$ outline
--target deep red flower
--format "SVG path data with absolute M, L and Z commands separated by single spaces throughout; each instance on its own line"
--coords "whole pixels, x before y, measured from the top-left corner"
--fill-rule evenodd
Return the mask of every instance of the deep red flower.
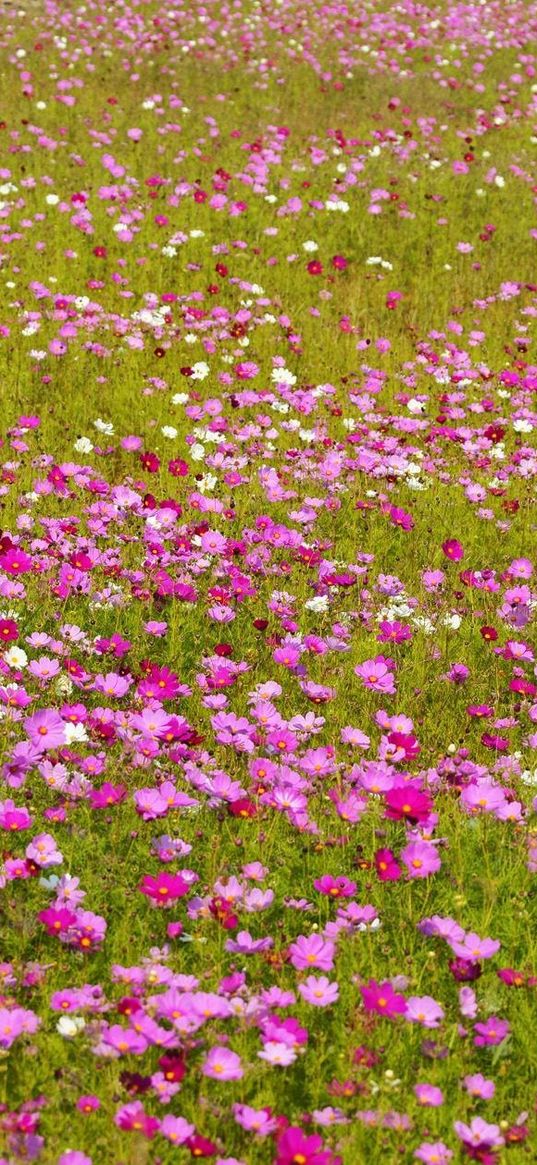
M 151 473 L 157 473 L 160 467 L 160 461 L 156 454 L 149 452 L 140 453 L 140 461 L 144 469 Z
M 186 1073 L 186 1065 L 184 1060 L 179 1055 L 171 1053 L 166 1053 L 159 1058 L 158 1064 L 166 1079 L 171 1082 L 178 1083 L 182 1081 Z
M 256 816 L 257 810 L 255 805 L 252 801 L 245 797 L 243 797 L 227 804 L 230 813 L 232 817 L 252 818 Z
M 17 625 L 12 619 L 0 619 L 0 641 L 6 643 L 12 642 L 17 639 L 19 634 Z
M 498 632 L 494 627 L 490 626 L 482 626 L 480 629 L 480 633 L 482 637 L 485 641 L 489 641 L 493 642 L 498 639 Z
M 169 461 L 168 466 L 168 470 L 171 475 L 177 477 L 186 476 L 189 472 L 189 468 L 187 463 L 181 459 L 174 459 Z
M 185 1145 L 189 1150 L 192 1156 L 198 1159 L 211 1157 L 216 1155 L 218 1149 L 215 1143 L 198 1134 L 195 1134 L 187 1139 Z
M 457 982 L 473 982 L 482 976 L 482 968 L 480 963 L 459 957 L 456 957 L 450 961 L 448 965 L 450 971 Z

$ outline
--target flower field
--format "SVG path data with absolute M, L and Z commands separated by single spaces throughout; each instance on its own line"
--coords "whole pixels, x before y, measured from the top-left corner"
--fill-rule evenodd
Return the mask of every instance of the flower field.
M 537 351 L 537 9 L 526 0 L 400 0 L 115 0 L 0 0 L 0 642 L 0 1165 L 184 1165 L 197 1160 L 219 1165 L 525 1164 L 537 1160 L 537 660 Z

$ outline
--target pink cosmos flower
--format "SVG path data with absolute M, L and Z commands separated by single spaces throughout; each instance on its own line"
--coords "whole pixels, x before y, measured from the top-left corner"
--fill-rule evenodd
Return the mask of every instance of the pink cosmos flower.
M 393 506 L 389 504 L 381 507 L 388 517 L 391 524 L 401 529 L 406 532 L 411 531 L 414 527 L 414 520 L 410 514 L 400 507 Z
M 17 1006 L 11 1008 L 0 1006 L 0 1048 L 7 1051 L 22 1034 L 34 1034 L 40 1025 L 41 1021 L 33 1011 Z
M 411 843 L 402 850 L 400 856 L 407 869 L 408 875 L 412 878 L 425 878 L 437 872 L 441 867 L 441 862 L 435 845 L 429 842 L 419 840 Z
M 110 782 L 105 782 L 98 790 L 94 789 L 90 791 L 90 801 L 92 809 L 106 809 L 114 805 L 120 804 L 125 798 L 127 794 L 127 787 L 120 785 L 113 786 Z
M 162 1120 L 160 1126 L 160 1134 L 175 1145 L 180 1145 L 185 1143 L 195 1132 L 195 1126 L 183 1118 L 167 1113 Z
M 407 1006 L 405 1017 L 409 1022 L 418 1023 L 427 1028 L 437 1028 L 444 1017 L 444 1012 L 441 1006 L 430 996 L 411 996 L 406 999 Z
M 65 723 L 54 709 L 42 709 L 24 721 L 25 730 L 32 744 L 41 750 L 57 749 L 65 744 Z
M 392 642 L 398 644 L 411 640 L 413 635 L 412 629 L 407 625 L 397 621 L 382 620 L 379 625 L 379 632 L 376 638 L 378 642 L 385 643 Z
M 32 559 L 22 550 L 16 547 L 14 547 L 0 554 L 0 570 L 11 576 L 17 576 L 24 573 L 28 573 L 32 568 Z
M 47 869 L 54 866 L 61 865 L 63 861 L 62 855 L 57 848 L 55 840 L 50 834 L 44 833 L 35 836 L 26 848 L 25 855 L 29 860 L 33 862 L 42 869 Z
M 493 1016 L 488 1018 L 485 1022 L 474 1024 L 474 1043 L 476 1047 L 495 1046 L 500 1044 L 506 1039 L 510 1032 L 510 1024 L 505 1020 Z
M 324 939 L 319 934 L 313 934 L 308 937 L 301 935 L 289 947 L 290 961 L 297 970 L 304 970 L 317 969 L 325 971 L 333 970 L 335 950 L 334 943 Z
M 258 1057 L 272 1065 L 287 1067 L 297 1059 L 296 1051 L 288 1044 L 284 1042 L 275 1040 L 269 1040 L 264 1045 L 263 1049 L 258 1052 Z
M 148 1046 L 148 1042 L 142 1034 L 134 1030 L 124 1028 L 118 1024 L 114 1024 L 103 1033 L 103 1042 L 108 1046 L 121 1055 L 139 1055 L 146 1051 Z
M 506 798 L 504 789 L 486 779 L 465 786 L 461 792 L 460 801 L 466 811 L 470 813 L 495 812 L 505 804 Z
M 262 938 L 254 939 L 248 931 L 239 931 L 234 939 L 227 939 L 225 945 L 225 949 L 231 952 L 246 955 L 253 955 L 271 949 L 274 942 L 273 938 L 269 936 Z
M 464 1146 L 473 1149 L 500 1148 L 505 1142 L 498 1125 L 489 1124 L 480 1117 L 474 1117 L 468 1125 L 460 1121 L 454 1122 L 454 1130 Z
M 229 1081 L 241 1079 L 244 1074 L 240 1058 L 237 1054 L 224 1046 L 219 1046 L 211 1048 L 202 1066 L 202 1073 L 211 1078 L 223 1081 Z
M 339 990 L 337 982 L 330 982 L 326 976 L 309 976 L 304 982 L 299 984 L 298 990 L 305 1002 L 318 1007 L 327 1007 L 338 1001 L 339 996 Z
M 23 831 L 31 827 L 32 823 L 32 819 L 25 808 L 18 808 L 10 798 L 5 801 L 0 803 L 0 828 L 10 832 L 18 832 Z
M 495 1093 L 496 1087 L 493 1081 L 487 1079 L 479 1072 L 474 1074 L 466 1075 L 463 1079 L 463 1085 L 471 1096 L 479 1097 L 481 1099 L 491 1099 Z
M 275 1118 L 273 1117 L 269 1108 L 255 1109 L 248 1105 L 239 1103 L 235 1103 L 232 1107 L 232 1111 L 236 1122 L 244 1129 L 249 1132 L 253 1132 L 256 1136 L 263 1137 L 271 1134 L 277 1130 L 278 1124 Z
M 101 1103 L 98 1097 L 92 1094 L 83 1095 L 78 1098 L 76 1106 L 79 1111 L 86 1113 L 88 1113 L 99 1110 Z
M 90 911 L 85 911 L 78 909 L 75 916 L 75 921 L 67 932 L 65 941 L 71 946 L 85 952 L 91 951 L 99 947 L 104 940 L 107 928 L 106 920 L 101 916 Z
M 423 1142 L 414 1153 L 414 1158 L 426 1165 L 447 1165 L 452 1159 L 454 1154 L 452 1150 L 442 1142 Z
M 72 925 L 76 922 L 76 916 L 72 911 L 63 908 L 59 909 L 52 907 L 38 913 L 38 918 L 46 928 L 48 934 L 57 936 L 67 932 Z
M 414 1093 L 420 1105 L 426 1107 L 438 1107 L 442 1105 L 444 1101 L 444 1097 L 441 1089 L 428 1083 L 423 1083 L 414 1085 Z
M 352 747 L 356 747 L 366 749 L 370 747 L 370 738 L 359 729 L 348 726 L 341 729 L 341 738 L 342 742 Z
M 482 939 L 474 932 L 467 932 L 464 937 L 449 939 L 450 945 L 455 955 L 463 959 L 472 960 L 477 960 L 491 958 L 500 950 L 501 944 L 498 940 L 494 940 L 487 937 Z
M 362 680 L 364 687 L 378 692 L 384 694 L 395 694 L 395 684 L 391 668 L 389 668 L 387 662 L 383 656 L 378 656 L 374 659 L 366 660 L 364 663 L 354 668 L 355 674 Z

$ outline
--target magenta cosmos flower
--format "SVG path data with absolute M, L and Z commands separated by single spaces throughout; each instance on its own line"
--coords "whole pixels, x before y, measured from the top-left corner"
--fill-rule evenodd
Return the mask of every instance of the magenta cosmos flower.
M 329 1165 L 332 1160 L 332 1155 L 329 1150 L 324 1149 L 322 1138 L 318 1135 L 307 1135 L 298 1127 L 290 1126 L 277 1139 L 275 1165 Z
M 487 1019 L 485 1023 L 476 1023 L 474 1026 L 474 1043 L 476 1047 L 493 1046 L 498 1046 L 509 1035 L 510 1029 L 509 1021 L 493 1016 Z
M 368 984 L 360 987 L 364 1006 L 367 1011 L 372 1011 L 391 1019 L 406 1012 L 406 1001 L 403 995 L 397 994 L 393 989 L 390 983 L 386 981 L 379 983 L 371 979 Z
M 406 820 L 414 824 L 422 823 L 428 818 L 432 810 L 432 802 L 428 794 L 419 789 L 414 785 L 397 786 L 388 790 L 385 796 L 386 811 L 384 816 L 393 820 Z
M 139 1101 L 124 1105 L 115 1113 L 114 1122 L 118 1128 L 129 1131 L 139 1132 L 148 1139 L 153 1139 L 161 1124 L 158 1119 L 146 1113 L 143 1106 Z
M 331 875 L 327 874 L 314 881 L 314 887 L 318 892 L 329 896 L 333 898 L 352 897 L 356 891 L 356 883 L 348 879 L 344 876 L 334 877 Z
M 448 539 L 442 545 L 442 550 L 445 556 L 452 561 L 459 562 L 464 556 L 464 551 L 460 542 L 455 539 Z
M 393 853 L 390 849 L 379 849 L 374 856 L 375 865 L 378 878 L 382 881 L 397 881 L 401 876 L 401 868 L 397 862 Z
M 188 884 L 181 875 L 174 875 L 163 872 L 154 877 L 147 874 L 140 885 L 141 892 L 152 900 L 156 905 L 161 906 L 174 902 L 188 893 Z

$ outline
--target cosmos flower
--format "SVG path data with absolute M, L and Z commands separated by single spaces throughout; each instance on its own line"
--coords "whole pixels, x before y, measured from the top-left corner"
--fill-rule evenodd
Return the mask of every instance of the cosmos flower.
M 205 1076 L 224 1081 L 231 1081 L 240 1079 L 244 1075 L 244 1071 L 241 1065 L 240 1057 L 229 1049 L 223 1046 L 218 1046 L 211 1049 L 205 1059 L 202 1067 L 202 1071 Z
M 396 993 L 387 981 L 379 983 L 371 979 L 368 984 L 360 987 L 363 1003 L 366 1010 L 375 1012 L 388 1018 L 393 1019 L 406 1013 L 406 1001 L 403 995 Z
M 331 982 L 324 976 L 309 976 L 306 980 L 298 985 L 298 990 L 305 1002 L 318 1007 L 326 1007 L 336 1002 L 339 996 L 338 985 L 336 982 Z
M 333 943 L 324 939 L 319 935 L 313 934 L 308 937 L 300 935 L 295 942 L 290 944 L 289 951 L 291 964 L 298 970 L 309 970 L 316 969 L 329 972 L 333 968 L 335 952 L 335 947 Z

